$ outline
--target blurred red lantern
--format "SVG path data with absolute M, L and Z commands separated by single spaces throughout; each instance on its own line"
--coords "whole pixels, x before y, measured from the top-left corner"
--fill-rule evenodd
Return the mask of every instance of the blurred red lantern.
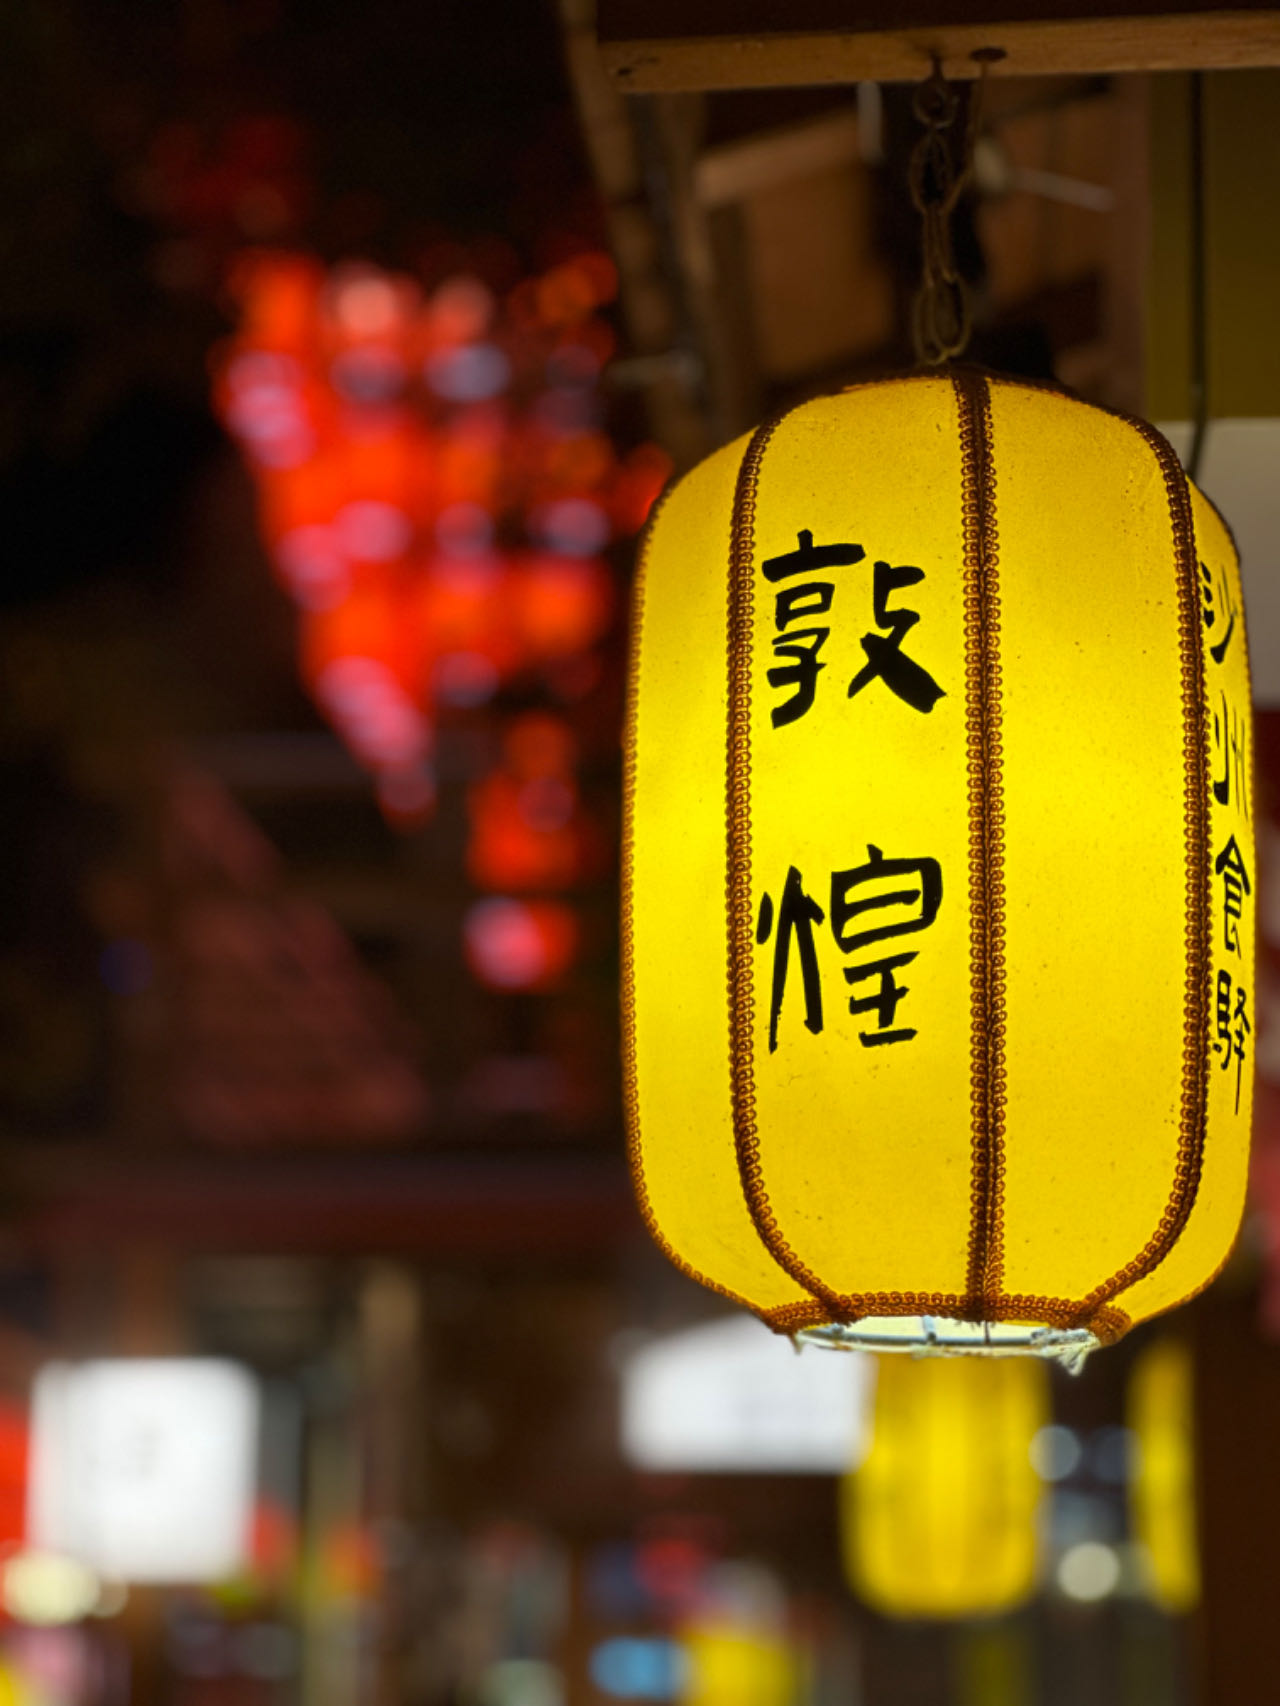
M 602 636 L 613 613 L 613 580 L 605 563 L 599 559 L 540 554 L 524 558 L 512 588 L 513 612 L 523 648 L 529 657 L 539 661 L 560 659 L 589 648 Z
M 302 620 L 301 663 L 303 677 L 311 691 L 317 691 L 327 670 L 337 661 L 349 657 L 375 660 L 415 704 L 420 704 L 427 652 L 420 624 L 415 619 L 414 589 L 390 574 L 369 578 L 334 607 L 305 613 Z
M 497 890 L 553 890 L 569 888 L 583 877 L 591 846 L 590 825 L 584 820 L 573 770 L 575 744 L 571 730 L 559 719 L 532 713 L 516 720 L 507 733 L 503 765 L 468 792 L 468 813 L 471 827 L 467 851 L 467 871 L 477 886 Z
M 218 412 L 246 450 L 260 493 L 263 524 L 278 577 L 302 610 L 302 673 L 317 701 L 356 755 L 377 774 L 379 802 L 393 823 L 419 822 L 433 795 L 429 757 L 436 708 L 476 708 L 524 673 L 541 669 L 563 697 L 569 670 L 590 681 L 591 654 L 614 615 L 613 575 L 601 555 L 612 539 L 637 527 L 669 470 L 664 454 L 649 447 L 622 463 L 599 424 L 598 381 L 614 335 L 597 311 L 617 293 L 614 264 L 598 251 L 572 252 L 498 301 L 456 246 L 433 259 L 434 289 L 364 263 L 327 270 L 310 257 L 264 250 L 242 257 L 228 281 L 242 318 L 239 333 L 218 353 L 213 374 Z M 500 889 L 560 887 L 579 879 L 599 850 L 582 839 L 572 772 L 523 780 L 506 764 L 504 774 L 472 795 L 472 868 L 478 880 Z M 566 933 L 537 914 L 525 935 L 550 964 L 565 955 Z M 532 548 L 513 555 L 504 540 L 525 537 Z
M 233 266 L 229 278 L 229 293 L 241 312 L 237 344 L 244 349 L 272 349 L 301 353 L 311 345 L 315 330 L 315 307 L 326 273 L 317 259 L 295 253 L 254 250 L 240 257 Z

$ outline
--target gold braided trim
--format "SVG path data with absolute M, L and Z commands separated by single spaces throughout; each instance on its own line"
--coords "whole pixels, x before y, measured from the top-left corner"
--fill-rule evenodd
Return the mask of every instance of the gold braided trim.
M 816 1303 L 798 1303 L 754 1311 L 775 1333 L 791 1334 L 802 1328 L 833 1324 L 851 1325 L 869 1317 L 895 1317 L 929 1315 L 965 1320 L 963 1310 L 969 1300 L 966 1294 L 945 1293 L 884 1292 L 851 1295 L 842 1299 L 840 1309 L 829 1311 Z M 1011 1295 L 992 1300 L 986 1320 L 1037 1323 L 1063 1329 L 1084 1329 L 1092 1332 L 1101 1344 L 1114 1343 L 1133 1325 L 1129 1316 L 1116 1306 L 1103 1306 L 1084 1316 L 1078 1303 L 1070 1300 L 1033 1296 Z
M 1137 1256 L 1087 1296 L 1082 1307 L 1092 1310 L 1106 1303 L 1152 1272 L 1176 1245 L 1192 1213 L 1201 1179 L 1206 1131 L 1209 1062 L 1211 859 L 1208 807 L 1210 772 L 1197 551 L 1188 483 L 1175 453 L 1166 440 L 1147 422 L 1122 415 L 1154 453 L 1166 488 L 1173 534 L 1179 621 L 1183 731 L 1186 874 L 1186 967 L 1181 1109 L 1177 1152 L 1171 1194 L 1153 1235 Z
M 1004 820 L 1001 727 L 1000 607 L 990 391 L 983 377 L 966 372 L 953 374 L 961 440 L 969 815 L 972 1164 L 966 1319 L 1005 1319 L 993 1312 L 1001 1301 L 1006 1072 Z
M 760 1239 L 779 1266 L 826 1307 L 836 1307 L 835 1295 L 792 1249 L 778 1226 L 764 1182 L 757 1123 L 754 1071 L 754 937 L 751 897 L 751 669 L 753 656 L 755 516 L 758 481 L 764 453 L 783 416 L 762 425 L 752 437 L 741 464 L 735 492 L 729 563 L 728 612 L 728 709 L 726 798 L 729 1063 L 734 1138 L 744 1198 Z
M 1137 1256 L 1072 1307 L 1075 1315 L 1066 1325 L 1091 1325 L 1091 1316 L 1105 1308 L 1120 1316 L 1109 1301 L 1155 1270 L 1176 1244 L 1186 1226 L 1198 1195 L 1205 1142 L 1209 1067 L 1210 955 L 1210 878 L 1208 708 L 1206 704 L 1195 534 L 1188 484 L 1175 452 L 1155 427 L 1138 417 L 1078 398 L 1049 382 L 994 374 L 989 377 L 1002 386 L 1045 393 L 1118 420 L 1136 432 L 1154 453 L 1167 492 L 1173 536 L 1179 619 L 1183 729 L 1186 872 L 1186 950 L 1182 1082 L 1179 1135 L 1170 1194 L 1155 1231 Z M 951 369 L 954 377 L 987 378 L 979 369 Z
M 634 832 L 640 673 L 644 608 L 644 584 L 651 543 L 661 509 L 673 487 L 668 485 L 651 512 L 640 547 L 633 589 L 626 703 L 623 738 L 623 807 L 620 884 L 621 893 L 620 942 L 621 964 L 620 1027 L 627 1156 L 634 1193 L 646 1229 L 664 1255 L 680 1272 L 708 1289 L 745 1308 L 755 1307 L 749 1300 L 702 1273 L 684 1259 L 666 1237 L 653 1210 L 645 1176 L 640 1124 L 637 1070 L 634 920 Z

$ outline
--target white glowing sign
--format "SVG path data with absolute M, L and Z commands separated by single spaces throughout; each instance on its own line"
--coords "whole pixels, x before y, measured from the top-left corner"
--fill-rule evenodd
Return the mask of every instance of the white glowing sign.
M 258 1391 L 251 1373 L 235 1363 L 210 1359 L 121 1359 L 45 1365 L 35 1381 L 27 1524 L 29 1545 L 79 1560 L 103 1576 L 127 1582 L 192 1582 L 224 1579 L 246 1565 L 256 1474 Z
M 722 1471 L 841 1473 L 849 1469 L 865 1450 L 874 1361 L 862 1355 L 807 1346 L 802 1352 L 749 1316 L 718 1320 L 654 1340 L 627 1356 L 622 1369 L 621 1415 L 623 1453 L 635 1467 L 657 1471 Z

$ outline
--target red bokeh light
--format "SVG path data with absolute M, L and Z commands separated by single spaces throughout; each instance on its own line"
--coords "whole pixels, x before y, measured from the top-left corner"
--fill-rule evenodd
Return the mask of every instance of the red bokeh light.
M 578 945 L 579 929 L 574 912 L 561 902 L 530 901 L 494 896 L 475 902 L 468 911 L 464 922 L 464 942 L 468 964 L 479 981 L 499 991 L 547 991 L 561 980 L 573 962 Z

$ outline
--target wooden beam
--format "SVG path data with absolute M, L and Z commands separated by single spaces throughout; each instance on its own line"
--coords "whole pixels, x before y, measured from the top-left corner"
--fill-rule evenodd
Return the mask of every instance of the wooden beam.
M 1004 56 L 992 68 L 996 75 L 1086 74 L 1280 65 L 1280 8 L 1255 0 L 1239 0 L 1229 8 L 1207 6 L 1203 0 L 991 0 L 987 19 L 975 18 L 972 0 L 760 0 L 599 0 L 599 36 L 603 63 L 620 88 L 637 93 L 917 80 L 927 75 L 935 54 L 949 77 L 971 77 L 978 71 L 975 54 L 994 49 Z
M 144 1152 L 91 1140 L 40 1151 L 38 1144 L 10 1146 L 5 1165 L 9 1235 L 38 1250 L 77 1251 L 128 1248 L 141 1242 L 186 1253 L 363 1254 L 565 1258 L 614 1254 L 625 1240 L 642 1236 L 630 1184 L 621 1162 L 609 1153 L 491 1155 L 377 1151 L 287 1155 L 240 1150 Z M 8 1356 L 13 1344 L 0 1324 L 0 1356 Z
M 682 345 L 682 310 L 668 266 L 666 238 L 652 198 L 646 195 L 647 163 L 639 107 L 623 99 L 623 89 L 605 73 L 598 50 L 596 0 L 558 0 L 566 59 L 584 137 L 609 227 L 612 249 L 619 266 L 621 303 L 635 372 L 647 375 L 641 382 L 651 430 L 682 472 L 706 455 L 715 443 L 697 358 Z

